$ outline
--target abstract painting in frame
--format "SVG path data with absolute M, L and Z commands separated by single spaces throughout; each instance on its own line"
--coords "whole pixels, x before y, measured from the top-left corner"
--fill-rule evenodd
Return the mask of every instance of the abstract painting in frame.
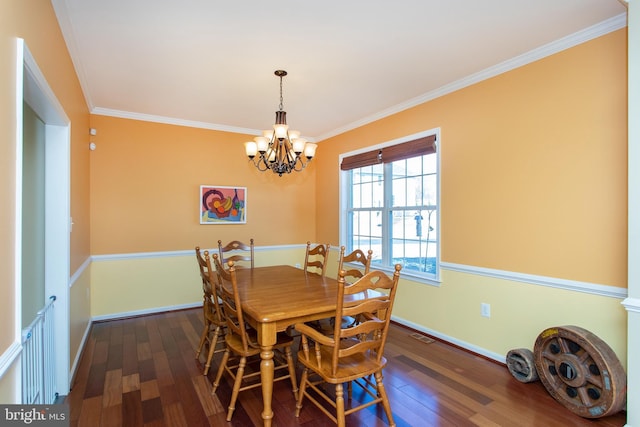
M 205 185 L 200 185 L 200 224 L 242 224 L 246 223 L 246 211 L 247 191 L 246 187 L 211 186 Z

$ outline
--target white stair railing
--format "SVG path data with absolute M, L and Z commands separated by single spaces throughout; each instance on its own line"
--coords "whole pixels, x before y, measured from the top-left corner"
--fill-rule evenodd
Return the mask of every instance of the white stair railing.
M 56 383 L 55 372 L 54 323 L 53 311 L 56 297 L 51 295 L 48 303 L 39 311 L 30 325 L 22 331 L 22 404 L 51 404 L 55 402 L 57 395 L 55 388 Z

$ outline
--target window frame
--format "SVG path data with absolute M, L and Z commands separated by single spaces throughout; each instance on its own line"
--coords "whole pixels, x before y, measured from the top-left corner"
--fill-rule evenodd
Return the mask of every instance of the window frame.
M 428 130 L 360 149 L 340 154 L 339 159 L 339 233 L 341 245 L 347 246 L 347 252 L 352 250 L 347 243 L 349 230 L 351 226 L 348 221 L 349 199 L 351 183 L 349 177 L 350 170 L 341 170 L 340 166 L 344 158 L 363 153 L 369 152 L 431 136 L 435 136 L 436 152 L 436 182 L 437 192 L 435 212 L 438 218 L 436 226 L 436 263 L 435 274 L 429 274 L 407 269 L 402 269 L 402 276 L 417 282 L 437 286 L 441 284 L 441 244 L 442 240 L 441 229 L 441 165 L 442 143 L 440 133 L 440 127 Z M 376 269 L 389 273 L 393 273 L 393 266 L 374 264 Z M 385 188 L 385 199 L 391 198 L 391 192 L 387 192 L 386 187 L 391 188 L 392 183 L 385 180 L 383 184 Z M 390 245 L 392 240 L 388 230 L 382 229 L 383 237 Z M 383 213 L 393 209 L 392 205 L 388 205 L 386 200 L 383 208 Z M 390 163 L 383 163 L 383 167 L 390 167 Z

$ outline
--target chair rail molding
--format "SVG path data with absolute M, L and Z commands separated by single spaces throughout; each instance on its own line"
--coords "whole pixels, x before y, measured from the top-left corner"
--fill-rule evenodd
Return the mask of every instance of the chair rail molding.
M 91 261 L 99 261 L 122 260 L 140 258 L 154 258 L 177 257 L 193 257 L 193 249 L 187 250 L 166 251 L 150 252 L 128 253 L 92 255 Z M 256 252 L 284 250 L 305 248 L 305 244 L 295 244 L 293 245 L 258 246 L 254 249 Z M 207 250 L 212 253 L 217 253 L 218 249 L 217 247 L 205 248 L 200 248 L 204 251 Z
M 16 361 L 19 357 L 22 351 L 22 345 L 18 342 L 13 342 L 0 356 L 0 380 L 9 369 Z
M 621 303 L 629 313 L 630 312 L 640 313 L 640 298 L 627 298 L 624 300 Z
M 536 275 L 472 266 L 443 262 L 439 265 L 444 269 L 459 272 L 480 275 L 500 279 L 560 289 L 597 295 L 607 297 L 623 299 L 628 297 L 628 290 L 624 288 L 578 281 Z

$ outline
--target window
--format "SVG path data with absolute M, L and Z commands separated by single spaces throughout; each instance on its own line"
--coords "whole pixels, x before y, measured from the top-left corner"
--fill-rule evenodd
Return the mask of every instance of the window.
M 348 252 L 358 248 L 364 250 L 373 249 L 373 264 L 375 268 L 391 270 L 395 263 L 403 264 L 403 275 L 434 280 L 439 280 L 439 238 L 438 234 L 439 206 L 438 154 L 436 148 L 436 134 L 432 131 L 382 145 L 376 149 L 341 157 L 342 175 L 342 198 L 341 233 Z

